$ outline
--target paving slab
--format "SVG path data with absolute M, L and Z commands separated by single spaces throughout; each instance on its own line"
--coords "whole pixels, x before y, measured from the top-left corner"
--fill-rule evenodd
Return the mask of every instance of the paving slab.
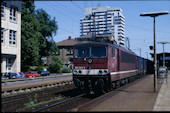
M 153 79 L 153 75 L 149 75 L 128 84 L 110 92 L 95 99 L 85 104 L 78 107 L 77 110 L 79 112 L 83 112 L 104 111 L 152 111 L 156 101 L 158 94 L 158 93 L 159 92 L 154 92 Z M 158 91 L 160 90 L 161 84 L 158 84 Z
M 155 103 L 155 105 L 153 109 L 153 111 L 170 111 L 170 71 L 169 71 L 167 79 L 167 83 L 162 83 L 162 85 L 158 95 L 157 99 Z

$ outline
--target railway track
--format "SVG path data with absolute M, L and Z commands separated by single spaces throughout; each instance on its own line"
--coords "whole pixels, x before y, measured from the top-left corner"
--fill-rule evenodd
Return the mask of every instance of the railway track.
M 23 95 L 24 94 L 19 94 L 15 96 L 5 97 L 7 98 L 2 98 L 2 104 L 5 105 L 3 104 L 13 103 L 17 101 L 20 101 L 25 100 L 31 97 L 32 99 L 38 92 L 39 94 L 37 95 L 42 96 L 43 95 L 44 96 L 58 92 L 58 93 L 63 91 L 72 89 L 73 88 L 77 88 L 72 84 L 68 85 L 70 86 L 60 86 L 47 89 L 44 89 L 40 91 L 36 91 L 28 93 Z M 19 99 L 16 99 L 17 98 Z
M 27 111 L 32 112 L 47 112 L 51 111 L 56 112 L 62 112 L 71 111 L 71 109 L 75 108 L 80 105 L 85 103 L 101 95 L 85 95 L 81 93 L 83 92 L 78 89 L 72 84 L 70 85 L 66 85 L 67 90 L 62 90 L 62 87 L 64 87 L 64 86 L 54 87 L 56 88 L 45 89 L 41 91 L 35 91 L 34 93 L 30 93 L 30 94 L 26 96 L 20 95 L 17 96 L 23 96 L 21 97 L 14 96 L 12 97 L 7 98 L 2 98 L 2 111 L 5 112 L 9 112 L 14 111 L 19 112 L 23 112 Z M 28 105 L 29 104 L 34 104 L 30 107 L 24 107 L 24 105 Z M 15 107 L 10 107 L 10 111 L 7 107 L 9 106 L 13 106 Z M 69 90 L 69 86 L 73 88 L 71 88 Z M 43 105 L 42 102 L 45 102 Z M 123 86 L 122 84 L 120 87 Z M 117 89 L 116 87 L 115 89 Z M 38 93 L 40 94 L 37 94 Z M 74 101 L 75 100 L 77 101 Z
M 2 111 L 5 112 L 10 112 L 14 111 L 18 112 L 25 111 L 32 111 L 32 107 L 34 109 L 37 109 L 37 106 L 43 106 L 44 104 L 43 102 L 47 102 L 45 104 L 50 104 L 50 102 L 58 101 L 60 98 L 63 99 L 71 97 L 75 95 L 80 94 L 80 91 L 72 84 L 73 85 L 69 85 L 56 88 L 52 88 L 40 91 L 33 92 L 29 94 L 13 96 L 13 97 L 2 98 Z M 51 100 L 53 101 L 48 101 Z
M 61 112 L 72 111 L 70 110 L 93 99 L 97 97 L 96 95 L 87 95 L 78 89 L 74 87 L 71 88 L 64 91 L 63 92 L 60 88 L 57 93 L 57 91 L 52 92 L 54 89 L 47 90 L 43 92 L 32 93 L 33 94 L 26 95 L 20 98 L 16 96 L 15 96 L 5 99 L 2 100 L 2 112 L 47 112 L 45 111 L 50 112 L 48 111 L 57 112 L 55 111 Z M 36 98 L 35 96 L 36 94 Z M 24 98 L 25 96 L 25 100 Z
M 33 112 L 38 112 L 49 109 L 50 108 L 61 104 L 64 103 L 68 102 L 83 96 L 87 94 L 86 93 L 82 93 L 84 94 L 81 94 L 77 96 L 71 98 L 58 102 L 55 103 L 47 106 L 45 107 L 43 107 L 39 109 L 32 111 Z
M 1 97 L 5 98 L 6 97 L 15 96 L 19 94 L 24 94 L 29 93 L 35 91 L 39 91 L 41 90 L 50 88 L 55 87 L 67 85 L 72 84 L 73 82 L 72 80 L 68 80 L 66 81 L 56 82 L 52 83 L 48 82 L 44 84 L 43 83 L 47 81 L 45 81 L 40 84 L 31 85 L 34 83 L 30 84 L 32 83 L 30 83 L 27 85 L 23 84 L 23 86 L 11 88 L 9 88 L 6 90 L 4 89 L 5 87 L 6 86 L 2 87 L 1 96 Z M 33 82 L 35 83 L 37 82 Z

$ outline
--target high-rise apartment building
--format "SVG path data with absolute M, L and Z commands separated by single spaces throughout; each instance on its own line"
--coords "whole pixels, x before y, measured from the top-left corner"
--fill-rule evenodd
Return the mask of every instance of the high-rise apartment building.
M 21 66 L 21 15 L 22 5 L 22 1 L 4 1 L 2 2 L 1 3 L 1 73 L 16 72 L 20 72 Z
M 108 6 L 106 6 L 102 7 L 99 3 L 98 7 L 92 8 L 85 8 L 85 17 L 80 19 L 80 35 L 81 37 L 94 33 L 97 35 L 109 35 L 113 36 L 112 40 L 115 40 L 118 45 L 125 46 L 124 26 L 124 16 L 123 16 L 121 8 L 111 8 Z

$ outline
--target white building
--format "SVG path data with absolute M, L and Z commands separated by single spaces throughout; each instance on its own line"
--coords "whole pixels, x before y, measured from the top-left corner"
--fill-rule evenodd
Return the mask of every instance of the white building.
M 21 18 L 22 2 L 20 1 L 3 1 L 5 2 L 1 2 L 1 73 L 10 72 L 20 72 L 21 70 Z
M 80 19 L 80 36 L 83 36 L 91 34 L 91 33 L 95 33 L 97 35 L 113 35 L 113 39 L 117 42 L 118 45 L 125 46 L 124 31 L 124 16 L 123 16 L 121 8 L 111 8 L 108 6 L 102 7 L 99 3 L 98 7 L 90 8 L 85 8 L 85 17 Z

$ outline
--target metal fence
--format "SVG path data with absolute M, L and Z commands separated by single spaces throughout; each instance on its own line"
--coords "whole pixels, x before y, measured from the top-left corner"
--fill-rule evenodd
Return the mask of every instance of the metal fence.
M 34 77 L 26 78 L 28 77 L 24 78 L 11 79 L 5 78 L 1 79 L 1 84 L 4 83 L 2 84 L 6 85 L 13 82 L 13 83 L 19 81 L 24 81 L 21 83 L 26 82 L 26 83 L 29 82 L 36 81 L 53 79 L 55 78 L 62 77 L 70 76 L 73 74 L 71 73 L 67 73 L 57 74 L 53 73 L 48 76 L 42 76 Z

